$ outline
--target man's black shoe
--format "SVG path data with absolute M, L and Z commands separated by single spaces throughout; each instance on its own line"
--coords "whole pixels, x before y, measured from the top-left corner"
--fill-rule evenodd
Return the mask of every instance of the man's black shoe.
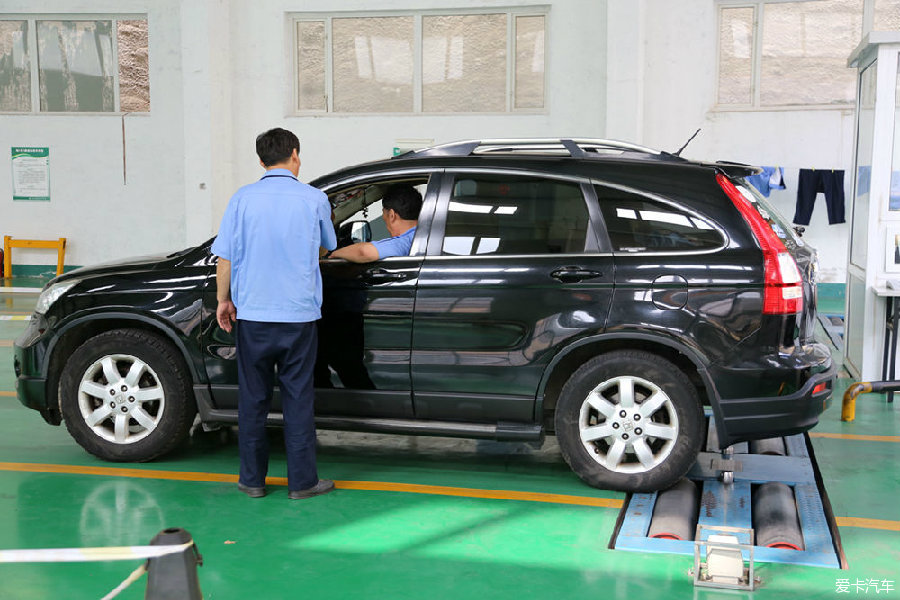
M 246 494 L 252 498 L 258 498 L 262 497 L 266 495 L 266 487 L 250 487 L 238 482 L 238 490 Z
M 303 499 L 327 493 L 335 489 L 335 485 L 332 480 L 320 479 L 316 485 L 306 489 L 289 491 L 289 499 Z

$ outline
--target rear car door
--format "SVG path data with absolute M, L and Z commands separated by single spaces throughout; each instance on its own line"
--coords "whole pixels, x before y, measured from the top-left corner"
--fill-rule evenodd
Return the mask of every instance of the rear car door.
M 602 252 L 594 229 L 599 220 L 590 186 L 580 180 L 493 170 L 447 171 L 444 175 L 426 255 L 419 277 L 412 340 L 412 378 L 416 418 L 479 422 L 532 422 L 536 420 L 536 390 L 552 357 L 567 341 L 604 330 L 614 282 L 612 256 L 606 251 Z

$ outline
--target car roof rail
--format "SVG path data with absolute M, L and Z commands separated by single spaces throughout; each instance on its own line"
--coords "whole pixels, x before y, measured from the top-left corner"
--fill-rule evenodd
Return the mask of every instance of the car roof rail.
M 503 139 L 463 140 L 410 151 L 394 158 L 433 157 L 457 157 L 492 154 L 524 154 L 542 156 L 568 156 L 576 158 L 587 158 L 593 156 L 625 153 L 647 155 L 654 157 L 668 156 L 668 153 L 642 146 L 616 140 L 585 138 L 523 138 L 519 139 Z

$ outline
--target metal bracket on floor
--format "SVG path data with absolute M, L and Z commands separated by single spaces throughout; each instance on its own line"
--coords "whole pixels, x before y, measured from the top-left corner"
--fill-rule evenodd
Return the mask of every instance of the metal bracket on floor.
M 758 580 L 755 576 L 753 536 L 753 529 L 718 526 L 713 526 L 698 524 L 695 537 L 693 577 L 695 586 L 754 591 Z M 739 538 L 749 539 L 750 543 L 744 544 L 740 543 Z M 745 555 L 748 561 L 745 567 Z

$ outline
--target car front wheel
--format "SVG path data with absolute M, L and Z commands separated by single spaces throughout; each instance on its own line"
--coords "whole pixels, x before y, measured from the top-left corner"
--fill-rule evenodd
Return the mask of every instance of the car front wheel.
M 60 382 L 61 408 L 68 431 L 78 443 L 90 453 L 109 461 L 149 461 L 168 453 L 186 439 L 196 411 L 187 374 L 180 356 L 168 341 L 154 333 L 133 329 L 120 329 L 103 333 L 87 340 L 71 356 L 62 373 Z
M 704 415 L 696 391 L 687 376 L 672 363 L 656 355 L 641 351 L 614 351 L 593 358 L 573 373 L 562 390 L 555 416 L 556 433 L 564 458 L 576 474 L 590 486 L 634 492 L 664 490 L 685 475 L 696 459 L 702 440 Z

